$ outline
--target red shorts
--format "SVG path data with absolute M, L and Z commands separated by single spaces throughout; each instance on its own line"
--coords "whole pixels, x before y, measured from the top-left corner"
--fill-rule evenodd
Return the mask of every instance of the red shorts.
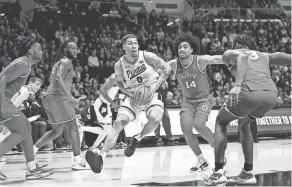
M 42 102 L 43 106 L 45 109 L 48 116 L 49 122 L 52 126 L 55 124 L 60 124 L 64 123 L 69 122 L 75 119 L 75 112 L 74 108 L 70 106 L 69 102 L 67 97 L 59 95 L 47 95 L 43 97 Z
M 195 117 L 198 112 L 205 114 L 206 114 L 208 117 L 214 104 L 214 100 L 211 95 L 210 95 L 205 98 L 196 100 L 192 100 L 184 98 L 182 105 L 181 112 L 186 112 Z
M 11 117 L 7 119 L 2 116 L 1 111 L 0 114 L 0 125 L 2 125 L 9 129 L 11 133 L 16 133 L 20 134 L 20 136 L 24 138 L 24 139 L 31 135 L 31 132 L 30 123 L 24 114 L 14 106 L 14 104 L 8 99 L 7 98 L 4 102 L 4 107 L 2 108 L 11 108 L 17 112 Z
M 222 119 L 230 121 L 230 122 L 236 119 L 242 118 L 248 115 L 252 118 L 260 118 L 262 117 L 275 106 L 277 100 L 278 94 L 277 92 L 273 91 L 251 91 L 247 86 L 243 85 L 241 89 L 241 91 L 239 95 L 239 101 L 237 105 L 232 107 L 228 107 L 225 103 L 222 107 L 219 112 L 218 117 L 219 117 L 221 121 Z

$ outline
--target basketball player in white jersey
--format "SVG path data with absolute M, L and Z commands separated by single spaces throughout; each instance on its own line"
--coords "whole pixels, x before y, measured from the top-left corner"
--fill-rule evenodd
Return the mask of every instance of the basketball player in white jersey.
M 110 132 L 112 128 L 112 115 L 111 108 L 117 109 L 117 104 L 113 101 L 119 90 L 119 88 L 116 84 L 115 78 L 115 74 L 112 74 L 106 81 L 103 86 L 99 90 L 101 94 L 99 98 L 97 98 L 94 104 L 94 109 L 97 119 L 98 123 L 102 126 L 94 127 L 82 126 L 81 125 L 80 130 L 89 132 L 100 135 L 98 137 L 91 148 L 97 148 L 104 139 Z
M 124 151 L 125 155 L 129 157 L 133 155 L 142 138 L 156 129 L 160 122 L 161 122 L 164 110 L 164 105 L 154 94 L 160 86 L 166 79 L 170 73 L 171 68 L 165 61 L 153 53 L 143 51 L 139 51 L 138 41 L 136 36 L 132 34 L 128 34 L 122 38 L 123 50 L 124 48 L 126 54 L 120 58 L 120 59 L 115 65 L 115 76 L 116 82 L 121 91 L 122 91 L 129 96 L 124 102 L 119 109 L 117 118 L 109 135 L 108 135 L 103 148 L 100 152 L 96 149 L 87 151 L 86 155 L 86 159 L 94 173 L 100 173 L 103 166 L 103 161 L 109 151 L 116 143 L 119 134 L 122 130 L 129 122 L 134 120 L 142 111 L 145 111 L 148 121 L 145 125 L 141 133 L 133 137 L 133 140 Z M 151 98 L 147 104 L 143 106 L 140 106 L 134 103 L 133 98 L 133 90 L 142 84 L 151 87 Z

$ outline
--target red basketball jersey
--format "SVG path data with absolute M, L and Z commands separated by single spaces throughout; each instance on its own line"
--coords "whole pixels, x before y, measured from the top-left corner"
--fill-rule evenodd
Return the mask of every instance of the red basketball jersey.
M 208 82 L 208 78 L 207 74 L 203 71 L 199 69 L 198 58 L 197 60 L 197 55 L 193 55 L 193 60 L 191 64 L 187 67 L 184 67 L 178 57 L 177 62 L 176 77 L 182 89 L 183 97 L 187 99 L 194 100 L 195 100 L 207 97 L 210 93 L 210 87 Z

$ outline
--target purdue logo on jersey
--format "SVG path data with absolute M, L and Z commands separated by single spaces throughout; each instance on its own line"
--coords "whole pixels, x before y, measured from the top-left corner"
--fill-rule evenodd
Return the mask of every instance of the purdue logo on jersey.
M 102 116 L 102 117 L 106 117 L 108 113 L 107 106 L 107 104 L 106 103 L 102 103 L 99 109 L 99 111 Z
M 141 64 L 143 65 L 139 66 L 133 70 L 132 71 L 128 70 L 126 71 L 127 75 L 130 80 L 134 78 L 142 73 L 146 71 L 146 67 L 145 64 Z

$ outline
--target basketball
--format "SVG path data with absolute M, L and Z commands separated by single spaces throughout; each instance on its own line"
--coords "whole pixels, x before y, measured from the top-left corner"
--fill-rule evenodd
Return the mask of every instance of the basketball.
M 138 105 L 142 106 L 147 105 L 150 99 L 150 95 L 151 91 L 150 87 L 147 86 L 142 84 L 135 88 L 133 98 L 136 105 Z

